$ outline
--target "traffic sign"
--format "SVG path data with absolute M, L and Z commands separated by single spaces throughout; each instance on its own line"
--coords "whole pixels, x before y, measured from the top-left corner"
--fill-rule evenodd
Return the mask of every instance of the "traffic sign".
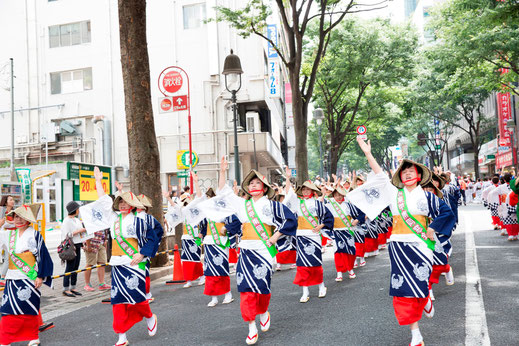
M 187 110 L 187 95 L 182 95 L 178 96 L 175 96 L 171 99 L 173 99 L 173 105 L 172 110 L 173 112 L 178 111 Z
M 173 111 L 173 102 L 171 97 L 162 97 L 164 98 L 159 98 L 159 113 L 169 113 Z
M 360 137 L 361 139 L 366 140 L 367 138 L 367 134 L 366 136 L 367 130 L 366 126 L 362 125 L 361 125 L 357 127 L 357 133 Z
M 178 150 L 177 153 L 177 169 L 181 170 L 182 169 L 189 169 L 190 164 L 189 159 L 189 150 Z M 199 160 L 199 158 L 197 154 L 193 150 L 192 155 L 192 167 L 194 167 L 198 164 Z
M 182 86 L 183 82 L 182 76 L 179 72 L 175 70 L 172 70 L 164 74 L 164 76 L 162 80 L 162 85 L 164 89 L 165 90 L 169 93 L 172 94 L 176 93 Z

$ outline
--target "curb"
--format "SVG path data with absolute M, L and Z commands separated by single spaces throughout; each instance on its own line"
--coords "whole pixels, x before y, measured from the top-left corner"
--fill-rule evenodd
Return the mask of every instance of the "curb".
M 152 268 L 150 271 L 150 280 L 153 281 L 159 279 L 168 275 L 172 275 L 173 271 L 173 266 L 171 265 L 169 266 L 156 268 Z

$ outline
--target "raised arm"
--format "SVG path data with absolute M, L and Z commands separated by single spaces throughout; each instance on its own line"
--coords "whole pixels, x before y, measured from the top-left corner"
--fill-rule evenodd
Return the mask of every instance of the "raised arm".
M 195 189 L 195 192 L 197 197 L 202 197 L 202 192 L 200 188 L 198 176 L 196 173 L 192 172 L 191 171 L 191 176 L 192 176 Z
M 105 195 L 105 193 L 102 185 L 102 181 L 103 175 L 102 173 L 97 166 L 95 167 L 94 168 L 94 177 L 96 184 L 96 189 L 98 196 L 98 198 L 100 198 Z
M 361 136 L 357 136 L 357 141 L 359 145 L 359 146 L 364 153 L 368 161 L 368 163 L 375 174 L 378 174 L 382 172 L 382 170 L 378 163 L 376 161 L 371 152 L 371 146 L 370 141 L 369 139 L 367 143 L 362 139 L 359 137 Z
M 285 169 L 286 186 L 285 187 L 285 194 L 289 194 L 288 193 L 292 185 L 290 180 L 291 172 L 288 166 Z
M 172 205 L 172 208 L 175 204 L 171 197 L 169 192 L 163 190 L 163 195 L 168 201 L 171 207 Z
M 225 187 L 226 181 L 226 175 L 228 167 L 228 161 L 224 158 L 226 157 L 222 157 L 220 167 L 219 185 L 218 189 L 221 190 Z

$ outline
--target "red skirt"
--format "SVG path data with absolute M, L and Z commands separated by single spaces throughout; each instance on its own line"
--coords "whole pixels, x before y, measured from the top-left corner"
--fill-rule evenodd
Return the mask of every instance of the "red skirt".
M 322 246 L 325 246 L 327 243 L 328 242 L 328 238 L 323 236 L 321 236 L 321 242 Z
M 150 293 L 151 283 L 151 281 L 150 276 L 146 276 L 145 281 L 145 289 L 147 294 Z
M 431 275 L 429 279 L 430 287 L 434 284 L 438 284 L 440 275 L 445 272 L 449 272 L 450 268 L 450 267 L 449 263 L 445 265 L 433 265 L 432 267 L 432 271 Z
M 492 225 L 499 225 L 500 223 L 499 217 L 497 216 L 491 216 L 492 220 Z
M 262 314 L 268 311 L 269 304 L 270 302 L 271 294 L 263 294 L 251 292 L 240 292 L 240 308 L 243 320 L 246 322 L 254 321 L 257 315 Z
M 344 253 L 335 253 L 334 255 L 336 271 L 339 272 L 347 272 L 353 269 L 354 263 L 357 255 L 353 255 Z
M 145 301 L 140 303 L 134 304 L 116 304 L 112 305 L 113 311 L 113 329 L 116 334 L 125 333 L 132 328 L 133 325 L 139 322 L 144 318 L 151 318 L 153 315 L 150 308 L 148 301 Z
M 3 315 L 0 321 L 0 344 L 7 345 L 15 342 L 35 340 L 39 338 L 39 328 L 38 315 Z
M 238 253 L 237 249 L 231 248 L 229 250 L 229 263 L 233 263 L 236 264 L 238 259 Z
M 505 226 L 508 234 L 508 236 L 515 236 L 519 235 L 519 224 L 510 224 Z
M 381 233 L 377 235 L 379 236 L 378 237 L 377 242 L 378 246 L 385 244 L 386 244 L 386 237 L 387 233 Z
M 276 256 L 276 260 L 278 264 L 292 264 L 296 263 L 296 250 L 286 250 L 288 251 L 279 252 Z
M 318 285 L 323 282 L 323 267 L 321 266 L 311 267 L 297 266 L 297 270 L 295 278 L 293 283 L 300 286 L 309 286 Z
M 356 257 L 364 257 L 365 253 L 365 243 L 355 243 L 356 253 Z
M 206 276 L 205 286 L 203 294 L 210 296 L 217 296 L 222 295 L 227 293 L 231 290 L 230 285 L 230 276 Z
M 386 235 L 386 239 L 387 241 L 390 237 L 392 233 L 392 226 L 390 226 L 389 228 L 388 226 L 388 231 Z
M 377 238 L 367 238 L 366 236 L 365 241 L 365 252 L 373 252 L 377 250 L 378 250 L 378 242 Z
M 182 262 L 182 267 L 184 278 L 185 280 L 189 281 L 193 281 L 197 279 L 201 276 L 203 275 L 203 266 L 201 262 L 183 261 Z
M 423 310 L 427 303 L 428 298 L 402 297 L 393 297 L 393 304 L 395 315 L 398 321 L 399 325 L 408 325 L 417 322 L 421 319 Z

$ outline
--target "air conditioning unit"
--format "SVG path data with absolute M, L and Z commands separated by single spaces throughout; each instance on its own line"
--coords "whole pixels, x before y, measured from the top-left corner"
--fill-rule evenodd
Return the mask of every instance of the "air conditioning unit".
M 261 132 L 261 128 L 260 123 L 259 116 L 258 112 L 252 111 L 246 113 L 246 131 L 249 132 Z

